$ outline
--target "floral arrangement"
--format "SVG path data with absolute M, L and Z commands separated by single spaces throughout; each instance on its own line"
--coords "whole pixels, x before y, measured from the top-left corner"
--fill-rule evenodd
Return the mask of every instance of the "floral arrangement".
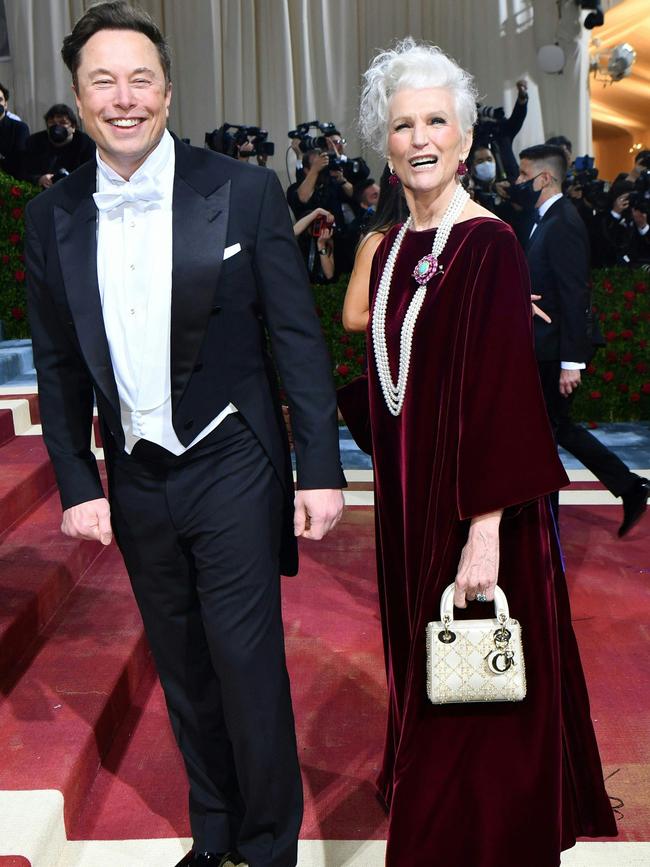
M 593 272 L 593 306 L 606 345 L 599 349 L 589 365 L 573 405 L 573 416 L 595 426 L 598 421 L 624 421 L 650 419 L 650 275 L 643 271 L 621 267 Z
M 26 278 L 23 247 L 24 229 L 24 210 L 26 203 L 39 192 L 39 188 L 27 183 L 20 182 L 0 171 L 0 320 L 3 324 L 4 339 L 29 338 L 29 328 L 27 318 L 25 290 L 25 282 Z

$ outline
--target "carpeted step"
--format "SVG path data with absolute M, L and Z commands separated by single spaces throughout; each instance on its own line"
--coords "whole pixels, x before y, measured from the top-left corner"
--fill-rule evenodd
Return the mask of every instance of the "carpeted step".
M 79 811 L 121 721 L 131 706 L 134 690 L 151 663 L 141 622 L 118 549 L 113 545 L 103 551 L 72 591 L 64 604 L 42 633 L 39 648 L 14 686 L 6 691 L 6 698 L 0 709 L 0 790 L 55 789 L 64 794 L 66 823 Z
M 14 418 L 12 410 L 2 408 L 2 404 L 0 402 L 0 446 L 12 440 L 15 436 Z
M 71 539 L 60 532 L 61 509 L 58 495 L 54 492 L 33 510 L 27 520 L 18 523 L 3 536 L 0 564 L 0 657 L 2 661 L 1 683 L 12 681 L 18 676 L 15 666 L 31 645 L 33 652 L 40 633 L 101 550 L 99 543 Z
M 18 520 L 27 514 L 38 502 L 41 498 L 53 490 L 55 483 L 54 471 L 50 462 L 42 438 L 37 436 L 22 436 L 14 439 L 0 447 L 0 464 L 2 468 L 0 475 L 0 537 Z
M 0 391 L 0 408 L 4 401 L 12 401 L 23 400 L 27 401 L 31 418 L 31 424 L 40 424 L 40 412 L 38 394 L 31 392 L 24 392 L 17 388 L 9 390 L 4 386 Z

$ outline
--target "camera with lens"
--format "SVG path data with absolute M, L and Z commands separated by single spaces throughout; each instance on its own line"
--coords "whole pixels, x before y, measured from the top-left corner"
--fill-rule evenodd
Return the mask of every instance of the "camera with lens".
M 300 151 L 304 153 L 310 150 L 318 148 L 325 150 L 328 146 L 326 138 L 337 133 L 336 125 L 332 122 L 321 123 L 318 119 L 313 121 L 299 124 L 295 129 L 288 132 L 289 139 L 298 139 Z M 309 134 L 315 129 L 319 130 L 321 134 L 316 136 Z
M 582 192 L 583 197 L 596 211 L 604 211 L 607 207 L 607 197 L 606 182 L 598 179 L 599 171 L 594 167 L 595 158 L 587 155 L 575 157 L 573 168 L 568 171 L 564 182 L 566 187 L 571 187 Z
M 66 168 L 62 167 L 52 174 L 52 183 L 56 183 L 69 175 L 70 173 Z
M 634 183 L 634 187 L 629 194 L 628 202 L 630 207 L 640 211 L 647 215 L 650 213 L 650 168 L 645 168 L 641 173 Z
M 214 151 L 235 158 L 239 156 L 240 147 L 247 142 L 253 143 L 253 150 L 247 152 L 247 156 L 274 156 L 275 147 L 273 142 L 268 141 L 268 131 L 259 127 L 225 123 L 221 127 L 205 134 L 205 146 Z

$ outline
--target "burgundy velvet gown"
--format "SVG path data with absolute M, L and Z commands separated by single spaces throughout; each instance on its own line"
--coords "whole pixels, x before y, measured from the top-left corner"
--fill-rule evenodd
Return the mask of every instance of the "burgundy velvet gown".
M 445 273 L 432 279 L 415 328 L 408 386 L 402 413 L 396 418 L 389 413 L 380 389 L 370 335 L 368 373 L 375 480 L 379 587 L 389 692 L 387 735 L 378 789 L 390 812 L 386 865 L 395 867 L 559 867 L 561 850 L 573 845 L 577 836 L 615 836 L 616 825 L 604 785 L 585 683 L 573 630 L 561 555 L 545 495 L 567 484 L 546 416 L 533 349 L 528 269 L 521 249 L 508 225 L 488 218 L 474 218 L 455 225 L 440 259 Z M 438 617 L 441 592 L 454 578 L 471 517 L 502 508 L 499 583 L 507 595 L 512 616 L 522 623 L 528 690 L 524 702 L 434 706 L 427 700 L 425 680 L 425 626 Z M 419 258 L 431 251 L 435 230 L 406 234 L 395 268 L 387 313 L 387 342 L 394 381 L 397 377 L 399 332 L 416 284 L 411 275 Z M 398 227 L 390 231 L 375 256 L 371 281 L 373 295 Z M 462 617 L 493 617 L 492 605 L 471 603 Z

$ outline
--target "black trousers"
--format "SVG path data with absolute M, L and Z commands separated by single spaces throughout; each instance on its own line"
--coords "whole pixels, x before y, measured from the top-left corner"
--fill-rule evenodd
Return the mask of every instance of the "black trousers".
M 564 397 L 559 393 L 559 382 L 561 365 L 559 361 L 539 361 L 538 365 L 543 393 L 556 442 L 573 455 L 598 478 L 605 487 L 615 496 L 619 497 L 633 486 L 637 478 L 619 458 L 586 429 L 572 420 L 570 411 L 574 396 Z M 557 514 L 557 493 L 552 500 L 555 513 Z
M 190 818 L 195 850 L 218 852 L 237 848 L 253 867 L 293 867 L 296 863 L 298 834 L 302 817 L 302 792 L 285 655 L 280 602 L 279 550 L 284 497 L 282 486 L 258 440 L 238 415 L 229 416 L 209 437 L 179 458 L 155 445 L 140 440 L 130 456 L 107 453 L 113 528 L 127 567 L 166 698 L 170 719 L 188 773 Z

